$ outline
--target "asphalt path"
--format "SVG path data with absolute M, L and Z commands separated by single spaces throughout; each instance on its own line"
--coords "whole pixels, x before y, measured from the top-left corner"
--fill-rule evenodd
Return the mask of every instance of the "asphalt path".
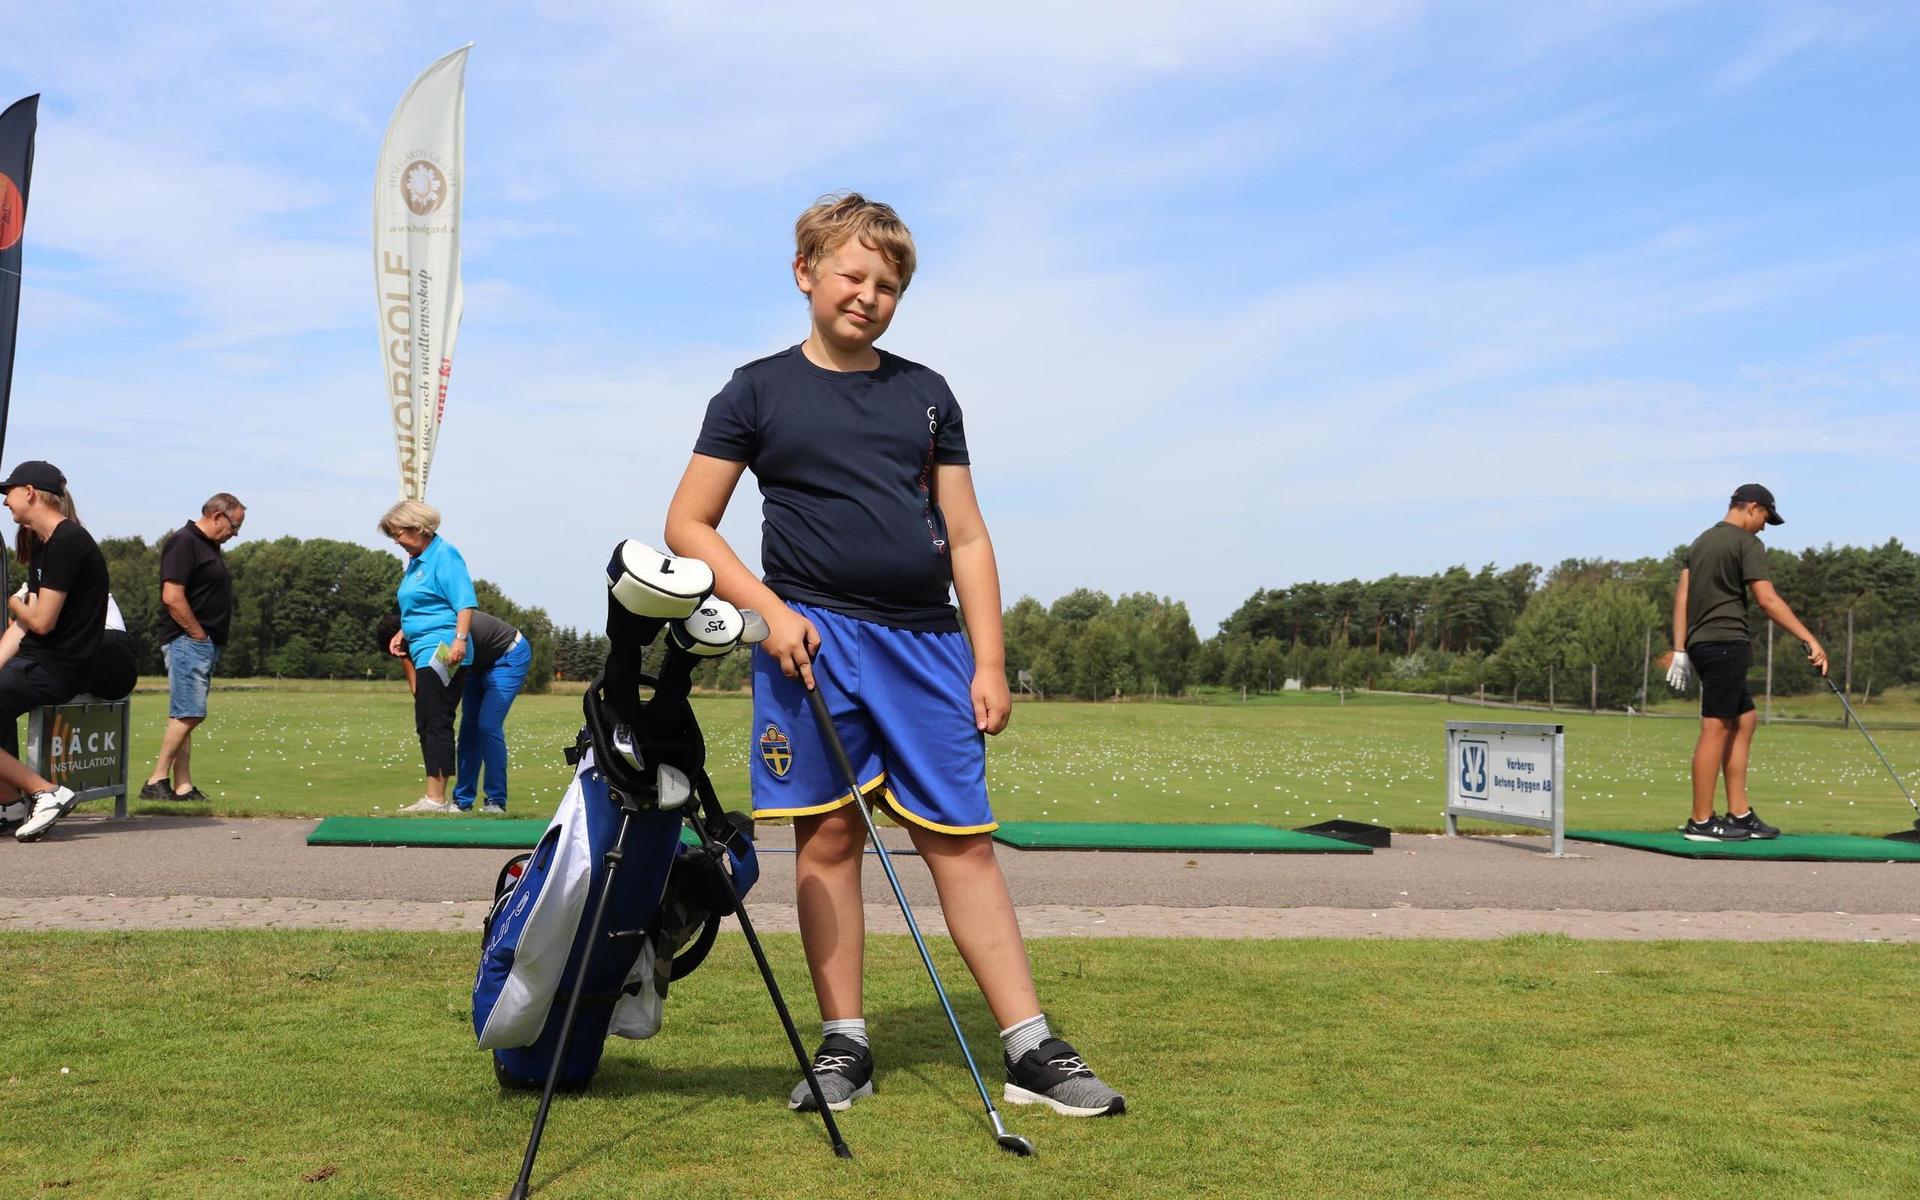
M 1397 835 L 1391 848 L 1368 855 L 1212 854 L 998 850 L 1024 924 L 1035 934 L 1192 933 L 1203 936 L 1283 936 L 1376 931 L 1398 936 L 1479 936 L 1525 929 L 1557 929 L 1596 936 L 1686 936 L 1706 928 L 1728 937 L 1787 936 L 1920 940 L 1920 864 L 1695 861 L 1616 847 L 1569 842 L 1566 857 L 1550 856 L 1545 838 Z M 340 924 L 424 928 L 477 924 L 508 850 L 305 846 L 313 820 L 144 817 L 122 820 L 75 814 L 34 845 L 0 837 L 0 928 L 195 926 L 209 924 Z M 769 929 L 791 927 L 792 830 L 771 826 L 760 831 L 762 877 L 751 909 Z M 917 916 L 937 928 L 938 901 L 923 862 L 903 853 L 894 860 Z M 863 887 L 875 929 L 894 928 L 892 897 L 877 863 L 870 860 Z M 908 849 L 904 833 L 888 829 L 888 847 Z

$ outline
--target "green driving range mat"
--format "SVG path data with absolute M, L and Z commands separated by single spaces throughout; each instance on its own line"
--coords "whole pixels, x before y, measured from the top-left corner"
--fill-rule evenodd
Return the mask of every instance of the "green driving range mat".
M 1567 839 L 1609 844 L 1691 858 L 1734 859 L 1758 859 L 1799 861 L 1920 862 L 1920 844 L 1868 837 L 1837 834 L 1783 834 L 1777 838 L 1760 841 L 1720 842 L 1695 842 L 1686 840 L 1678 831 L 1655 832 L 1633 831 L 1566 831 Z
M 547 819 L 431 816 L 419 817 L 357 817 L 337 816 L 323 819 L 307 838 L 307 845 L 391 846 L 513 849 L 533 849 L 550 823 Z M 682 840 L 693 844 L 692 830 L 682 828 Z
M 395 846 L 532 849 L 550 823 L 545 819 L 527 819 L 437 816 L 422 817 L 368 817 L 336 816 L 323 819 L 308 836 L 307 845 Z
M 1021 849 L 1115 850 L 1199 852 L 1254 852 L 1371 854 L 1369 847 L 1331 838 L 1263 825 L 1245 824 L 1171 824 L 1100 822 L 1003 821 L 993 835 L 996 841 Z

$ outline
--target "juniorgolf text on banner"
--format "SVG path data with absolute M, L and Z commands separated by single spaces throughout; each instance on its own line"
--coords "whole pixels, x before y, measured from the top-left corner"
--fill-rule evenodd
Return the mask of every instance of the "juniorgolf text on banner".
M 15 350 L 15 340 L 23 265 L 23 239 L 37 119 L 37 94 L 18 101 L 0 113 L 0 453 L 3 449 Z
M 374 248 L 383 371 L 396 445 L 402 498 L 424 499 L 439 425 L 443 417 L 462 305 L 459 240 L 464 134 L 464 69 L 470 44 L 436 61 L 420 75 L 399 102 L 383 143 L 375 186 Z

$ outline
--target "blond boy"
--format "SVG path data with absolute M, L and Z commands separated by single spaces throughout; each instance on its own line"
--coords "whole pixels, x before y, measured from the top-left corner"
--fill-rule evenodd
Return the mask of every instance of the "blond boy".
M 824 1025 L 815 1068 L 831 1109 L 872 1093 L 873 1064 L 862 1006 L 864 926 L 860 876 L 866 831 L 809 716 L 807 690 L 821 689 L 865 794 L 907 830 L 935 880 L 947 926 L 1002 1031 L 1009 1103 L 1040 1103 L 1077 1117 L 1118 1114 L 1126 1105 L 1049 1027 L 1040 1007 L 1012 902 L 993 850 L 983 736 L 1003 731 L 1009 718 L 997 564 L 972 486 L 960 407 L 938 373 L 875 348 L 915 270 L 912 236 L 892 209 L 851 192 L 810 206 L 796 224 L 795 282 L 808 304 L 811 327 L 805 342 L 740 368 L 710 404 L 700 437 L 669 511 L 666 538 L 674 551 L 711 564 L 719 597 L 764 613 L 772 632 L 754 656 L 753 797 L 756 818 L 792 818 L 797 836 L 797 897 L 802 937 Z M 763 576 L 746 566 L 716 529 L 738 482 L 750 468 L 763 494 Z M 790 1107 L 813 1106 L 804 1082 L 793 1091 Z M 966 618 L 966 633 L 947 597 L 950 585 Z

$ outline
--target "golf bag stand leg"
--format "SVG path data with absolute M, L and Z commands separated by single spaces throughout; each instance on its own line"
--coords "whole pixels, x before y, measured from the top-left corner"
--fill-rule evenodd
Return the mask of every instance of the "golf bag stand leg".
M 1031 1156 L 1035 1149 L 1030 1141 L 1007 1130 L 977 1067 L 886 849 L 860 790 L 858 780 L 818 685 L 808 690 L 808 698 L 823 740 L 833 755 L 849 788 L 853 806 L 860 815 L 951 1027 L 983 1103 L 1000 1148 L 1022 1157 Z
M 508 1200 L 525 1200 L 529 1193 L 530 1178 L 560 1074 L 565 1063 L 579 1006 L 598 943 L 602 940 L 613 884 L 624 855 L 635 809 L 630 801 L 622 796 L 622 820 L 614 843 L 604 854 L 607 869 L 589 926 L 589 932 L 571 988 L 554 1055 L 538 1106 L 519 1175 Z
M 733 893 L 734 913 L 741 929 L 822 1119 L 836 1156 L 851 1159 L 852 1153 L 840 1132 L 820 1087 L 817 1077 L 745 908 L 737 893 Z M 696 785 L 700 791 L 702 802 L 714 813 L 719 812 L 719 804 L 708 777 L 701 771 Z M 689 821 L 706 850 L 723 853 L 702 821 L 697 818 Z M 733 883 L 730 875 L 727 879 L 728 890 L 732 893 Z

